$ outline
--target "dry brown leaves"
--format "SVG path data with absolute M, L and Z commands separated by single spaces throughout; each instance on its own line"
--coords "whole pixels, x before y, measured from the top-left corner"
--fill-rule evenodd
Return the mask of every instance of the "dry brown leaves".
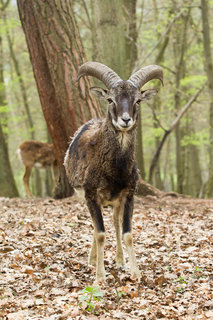
M 206 320 L 213 319 L 213 294 L 212 290 L 213 270 L 212 248 L 213 240 L 212 230 L 213 210 L 213 201 L 207 200 L 179 199 L 167 198 L 159 200 L 154 198 L 136 199 L 134 214 L 134 229 L 135 249 L 142 276 L 141 283 L 136 283 L 130 277 L 128 272 L 117 270 L 114 260 L 115 246 L 115 237 L 110 207 L 104 210 L 104 216 L 107 233 L 107 238 L 105 250 L 105 263 L 107 274 L 107 281 L 100 288 L 104 295 L 100 301 L 94 302 L 95 307 L 93 312 L 86 311 L 84 305 L 80 306 L 78 298 L 82 295 L 81 290 L 88 286 L 92 286 L 95 276 L 95 269 L 87 265 L 88 252 L 91 246 L 92 232 L 91 220 L 86 207 L 78 202 L 74 197 L 62 200 L 43 199 L 10 199 L 0 198 L 0 319 L 16 320 L 31 319 L 65 320 L 70 319 L 177 319 L 185 320 L 198 319 Z

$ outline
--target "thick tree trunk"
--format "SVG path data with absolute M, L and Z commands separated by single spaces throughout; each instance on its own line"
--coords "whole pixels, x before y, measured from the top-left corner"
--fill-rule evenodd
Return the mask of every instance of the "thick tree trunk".
M 206 192 L 208 197 L 213 197 L 213 65 L 211 49 L 210 27 L 209 24 L 209 15 L 208 0 L 201 0 L 202 23 L 203 27 L 203 42 L 204 48 L 205 68 L 207 76 L 208 86 L 210 99 L 209 112 L 209 134 L 210 138 L 209 153 L 209 177 L 208 182 L 206 188 Z
M 128 69 L 126 53 L 125 28 L 125 23 L 123 11 L 123 0 L 112 1 L 100 0 L 95 0 L 95 22 L 97 35 L 98 53 L 97 57 L 99 61 L 105 64 L 111 68 L 123 79 L 127 79 L 129 75 L 130 70 Z
M 124 0 L 115 1 L 95 0 L 94 11 L 93 15 L 94 23 L 96 26 L 96 38 L 97 43 L 95 47 L 95 55 L 97 60 L 107 65 L 117 72 L 122 79 L 128 79 L 134 68 L 135 64 L 137 61 L 137 48 L 136 44 L 137 38 L 136 13 L 136 0 L 132 1 Z M 136 157 L 139 170 L 143 178 L 145 178 L 145 171 L 142 138 L 142 129 L 141 114 L 140 114 L 138 123 L 137 132 Z
M 132 73 L 135 67 L 138 58 L 137 45 L 137 39 L 138 35 L 137 30 L 137 25 L 136 8 L 137 0 L 133 0 L 131 1 L 127 0 L 123 0 L 123 10 L 125 34 L 124 35 L 125 49 L 126 55 L 125 68 L 128 73 L 126 76 L 129 77 L 130 73 Z M 142 113 L 140 109 L 137 128 L 136 145 L 136 152 L 137 164 L 141 177 L 145 180 L 145 167 L 143 149 L 143 143 L 142 120 Z
M 137 23 L 136 8 L 137 0 L 123 0 L 123 6 L 122 4 L 124 18 L 124 22 L 125 34 L 124 33 L 125 41 L 125 50 L 126 54 L 125 69 L 126 67 L 128 73 L 126 77 L 129 77 L 129 72 L 132 72 L 134 69 L 138 58 L 137 45 L 137 40 L 138 36 L 137 29 Z
M 60 194 L 56 193 L 56 197 L 63 197 L 71 195 L 73 192 L 68 183 L 63 166 L 64 156 L 67 149 L 70 138 L 80 125 L 92 117 L 96 117 L 101 115 L 101 109 L 98 103 L 94 100 L 89 92 L 90 82 L 86 77 L 82 79 L 76 84 L 78 68 L 84 61 L 84 53 L 75 19 L 71 2 L 68 0 L 51 0 L 46 1 L 38 0 L 17 0 L 20 17 L 25 34 L 35 77 L 43 111 L 47 124 L 49 132 L 53 142 L 55 154 L 58 162 L 60 175 Z

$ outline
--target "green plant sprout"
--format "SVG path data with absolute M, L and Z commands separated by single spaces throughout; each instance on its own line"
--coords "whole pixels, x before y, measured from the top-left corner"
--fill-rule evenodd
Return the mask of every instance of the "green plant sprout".
M 128 294 L 124 293 L 126 292 L 120 291 L 118 291 L 115 287 L 116 297 L 117 302 L 121 301 L 119 300 L 121 299 Z
M 184 277 L 180 277 L 176 279 L 173 281 L 176 282 L 187 284 L 187 281 Z
M 194 274 L 193 277 L 197 279 L 201 278 L 205 278 L 206 277 L 203 273 L 203 269 L 196 266 L 195 266 L 194 270 Z
M 93 302 L 100 301 L 104 294 L 103 293 L 100 289 L 100 287 L 91 287 L 89 286 L 82 290 L 81 291 L 82 295 L 78 298 L 80 303 L 79 304 L 81 307 L 84 301 L 87 305 L 86 309 L 85 310 L 91 313 L 95 313 L 95 303 Z

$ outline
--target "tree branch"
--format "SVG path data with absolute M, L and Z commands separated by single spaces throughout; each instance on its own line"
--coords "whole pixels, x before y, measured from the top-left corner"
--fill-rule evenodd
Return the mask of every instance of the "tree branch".
M 163 131 L 167 132 L 165 131 L 167 131 L 163 126 L 158 118 L 154 109 L 152 105 L 153 104 L 149 104 L 150 109 L 151 108 L 153 116 L 154 122 L 155 120 L 157 124 L 158 122 L 159 127 L 161 127 Z
M 204 82 L 202 86 L 191 98 L 182 109 L 173 122 L 168 130 L 165 130 L 165 132 L 157 149 L 152 159 L 149 171 L 149 183 L 151 183 L 154 170 L 160 155 L 161 151 L 166 140 L 168 136 L 175 128 L 180 121 L 181 119 L 188 110 L 193 103 L 197 98 L 204 88 L 207 82 Z
M 197 98 L 201 92 L 204 88 L 207 82 L 204 82 L 201 88 L 194 94 L 188 102 L 182 109 L 179 114 L 173 122 L 169 130 L 171 131 L 174 130 L 174 129 L 177 125 L 180 120 L 183 116 L 188 110 L 193 103 Z
M 169 24 L 167 28 L 162 34 L 159 39 L 153 47 L 144 58 L 141 62 L 140 65 L 142 66 L 147 59 L 153 52 L 158 46 L 162 40 L 168 33 L 175 21 L 182 15 L 185 10 L 185 8 L 181 10 L 172 20 Z
M 10 0 L 6 0 L 5 4 L 3 0 L 0 1 L 1 7 L 0 5 L 0 10 L 3 11 L 6 9 L 10 2 Z

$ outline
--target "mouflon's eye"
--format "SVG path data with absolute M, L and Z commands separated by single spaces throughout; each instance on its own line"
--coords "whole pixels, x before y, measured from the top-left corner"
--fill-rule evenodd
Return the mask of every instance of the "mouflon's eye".
M 113 103 L 113 100 L 109 98 L 106 100 L 110 103 L 109 104 Z
M 140 99 L 138 100 L 137 100 L 135 104 L 138 105 L 142 102 L 141 101 Z

